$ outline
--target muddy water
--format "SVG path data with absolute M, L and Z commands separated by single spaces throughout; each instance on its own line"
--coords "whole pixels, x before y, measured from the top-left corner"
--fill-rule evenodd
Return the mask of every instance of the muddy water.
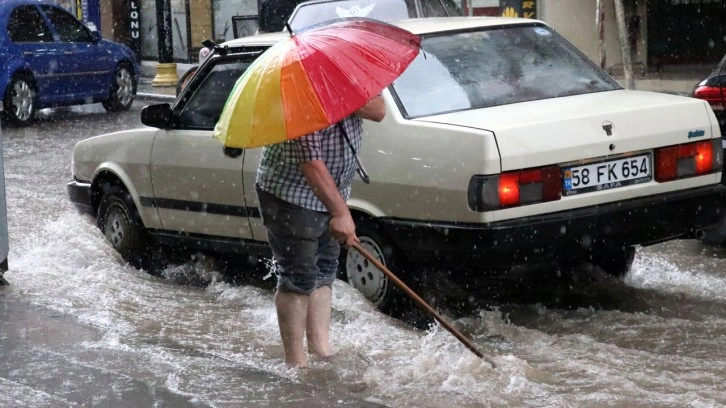
M 332 340 L 338 354 L 332 362 L 314 362 L 309 370 L 289 370 L 283 367 L 270 279 L 251 268 L 249 278 L 233 284 L 223 277 L 221 261 L 200 256 L 164 270 L 164 277 L 155 277 L 127 266 L 110 248 L 91 220 L 75 213 L 65 193 L 71 147 L 79 139 L 135 121 L 138 111 L 125 116 L 109 116 L 91 111 L 86 117 L 79 113 L 27 129 L 3 129 L 11 249 L 8 279 L 13 285 L 9 295 L 70 317 L 101 332 L 102 336 L 76 346 L 91 353 L 122 352 L 124 359 L 100 359 L 96 363 L 129 377 L 162 385 L 203 405 L 224 407 L 268 405 L 264 384 L 282 389 L 288 404 L 300 395 L 300 386 L 310 385 L 376 405 L 422 407 L 703 407 L 726 406 L 726 345 L 726 251 L 690 241 L 674 241 L 638 251 L 632 272 L 620 281 L 595 272 L 591 278 L 529 288 L 522 284 L 493 303 L 456 317 L 456 323 L 499 368 L 494 369 L 474 355 L 440 327 L 420 331 L 378 312 L 343 282 L 335 283 Z M 22 401 L 22 388 L 13 392 Z M 479 298 L 473 304 L 487 304 Z

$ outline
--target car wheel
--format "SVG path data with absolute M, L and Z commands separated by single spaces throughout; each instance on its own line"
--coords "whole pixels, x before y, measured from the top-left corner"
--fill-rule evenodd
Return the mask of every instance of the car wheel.
M 706 244 L 713 245 L 722 245 L 726 244 L 726 216 L 722 218 L 721 222 L 718 227 L 707 229 L 703 231 L 703 235 L 700 239 L 700 241 Z
M 629 246 L 624 246 L 626 247 L 615 249 L 602 250 L 592 253 L 592 263 L 601 268 L 607 273 L 615 277 L 623 277 L 630 271 L 634 258 L 636 252 L 635 247 Z
M 136 92 L 136 82 L 133 74 L 128 64 L 119 64 L 116 70 L 114 77 L 114 81 L 111 85 L 108 99 L 102 102 L 102 104 L 107 111 L 111 112 L 128 110 L 131 106 L 135 98 Z
M 177 96 L 181 93 L 188 83 L 194 74 L 198 69 L 198 66 L 193 66 L 184 73 L 179 80 L 176 87 L 176 94 Z
M 27 76 L 23 75 L 17 75 L 13 77 L 8 86 L 4 98 L 4 116 L 10 121 L 18 125 L 27 126 L 32 122 L 35 112 L 35 101 L 36 91 L 33 84 Z
M 103 195 L 100 202 L 97 218 L 97 224 L 114 249 L 127 261 L 136 267 L 142 267 L 142 252 L 145 245 L 145 231 L 138 213 L 129 193 L 123 187 L 105 185 L 103 189 Z
M 343 248 L 341 252 L 340 272 L 339 277 L 347 282 L 353 287 L 359 291 L 371 302 L 382 311 L 390 313 L 396 311 L 401 307 L 403 294 L 388 278 L 384 273 L 377 268 L 355 249 L 351 248 L 347 249 Z M 368 220 L 358 220 L 356 224 L 356 231 L 362 247 L 366 250 L 398 277 L 402 279 L 405 272 L 405 264 L 388 238 L 383 235 L 376 227 L 375 222 Z

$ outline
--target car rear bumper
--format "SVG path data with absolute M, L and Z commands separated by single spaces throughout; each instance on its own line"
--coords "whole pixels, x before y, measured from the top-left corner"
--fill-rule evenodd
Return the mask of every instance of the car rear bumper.
M 91 196 L 91 183 L 81 182 L 77 180 L 72 181 L 67 183 L 67 189 L 70 201 L 75 205 L 79 212 L 94 215 Z
M 632 245 L 649 245 L 673 239 L 695 237 L 698 231 L 718 224 L 722 211 L 725 187 L 718 185 L 659 195 L 545 215 L 485 224 L 432 223 L 392 219 L 382 220 L 383 224 L 397 247 L 414 263 L 423 262 L 429 263 L 444 262 L 455 265 L 480 264 L 495 268 L 535 262 L 541 259 L 578 259 L 593 251 L 623 248 Z

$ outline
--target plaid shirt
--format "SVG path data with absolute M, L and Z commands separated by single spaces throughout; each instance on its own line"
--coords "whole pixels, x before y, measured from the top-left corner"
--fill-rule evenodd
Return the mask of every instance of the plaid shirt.
M 354 156 L 343 135 L 341 126 L 344 128 L 355 150 L 359 152 L 362 133 L 362 119 L 352 115 L 337 124 L 294 140 L 267 146 L 263 149 L 262 157 L 256 173 L 256 184 L 263 190 L 287 202 L 316 211 L 329 212 L 323 203 L 316 197 L 299 167 L 300 163 L 316 160 L 322 160 L 330 172 L 341 194 L 346 201 L 349 197 L 351 189 L 350 185 L 357 168 Z

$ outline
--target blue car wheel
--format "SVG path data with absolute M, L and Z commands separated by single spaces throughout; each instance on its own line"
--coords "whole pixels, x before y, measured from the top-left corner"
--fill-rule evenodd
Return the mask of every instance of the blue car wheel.
M 128 64 L 120 64 L 116 70 L 113 83 L 112 83 L 108 99 L 102 102 L 102 104 L 106 110 L 111 112 L 118 111 L 128 110 L 131 106 L 135 98 L 136 92 L 136 85 L 134 76 Z
M 35 112 L 35 101 L 36 91 L 31 81 L 24 75 L 15 75 L 7 87 L 4 99 L 4 114 L 8 120 L 16 124 L 26 126 L 32 122 Z

